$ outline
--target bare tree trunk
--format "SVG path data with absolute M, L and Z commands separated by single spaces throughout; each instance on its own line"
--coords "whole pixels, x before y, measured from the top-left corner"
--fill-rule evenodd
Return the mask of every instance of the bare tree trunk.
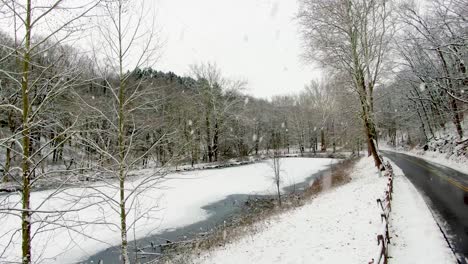
M 211 142 L 210 124 L 209 115 L 209 111 L 206 116 L 205 123 L 206 121 L 206 140 L 207 148 L 208 162 L 212 162 L 212 155 L 213 157 Z
M 428 139 L 426 131 L 424 122 L 420 113 L 419 109 L 415 106 L 415 108 L 421 123 L 421 127 L 425 140 L 425 144 L 428 140 Z
M 218 119 L 216 119 L 215 122 L 214 132 L 213 141 L 213 150 L 214 160 L 215 162 L 218 161 L 218 148 L 219 132 L 218 123 Z
M 275 184 L 277 188 L 277 192 L 278 202 L 279 206 L 282 206 L 281 194 L 280 189 L 281 177 L 280 172 L 281 174 L 281 170 L 280 166 L 281 166 L 279 153 L 279 149 L 277 147 L 274 151 L 273 158 L 273 164 L 274 176 Z
M 451 106 L 453 113 L 453 117 L 452 119 L 457 131 L 457 133 L 459 137 L 459 139 L 462 139 L 463 137 L 463 130 L 461 125 L 461 121 L 460 114 L 458 109 L 457 102 L 454 98 L 451 98 Z
M 125 115 L 124 109 L 125 97 L 125 85 L 123 69 L 123 50 L 122 43 L 123 35 L 122 37 L 121 16 L 123 11 L 122 8 L 122 0 L 119 1 L 118 19 L 119 60 L 119 93 L 118 98 L 119 102 L 118 117 L 118 121 L 119 129 L 118 134 L 119 156 L 119 163 L 120 199 L 121 236 L 121 250 L 122 262 L 125 264 L 129 264 L 130 262 L 128 254 L 128 247 L 127 228 L 126 224 L 127 220 L 127 215 L 125 205 L 126 204 L 125 187 L 126 170 L 125 165 L 125 133 L 124 129 Z
M 130 263 L 128 253 L 128 241 L 127 236 L 126 217 L 127 217 L 125 205 L 125 184 L 124 175 L 120 174 L 120 206 L 121 228 L 121 254 L 123 263 L 126 264 Z
M 365 130 L 367 138 L 368 148 L 368 156 L 372 155 L 374 159 L 375 165 L 378 169 L 383 169 L 382 162 L 379 156 L 377 151 L 375 130 L 375 126 L 372 119 L 372 105 L 373 97 L 367 90 L 364 74 L 364 72 L 361 68 L 359 63 L 356 45 L 353 45 L 354 64 L 356 68 L 354 78 L 355 76 L 355 83 L 359 92 L 359 97 L 361 105 L 362 111 L 362 115 L 364 123 Z M 355 41 L 357 39 L 351 38 Z
M 29 164 L 30 152 L 30 139 L 29 116 L 29 89 L 28 84 L 29 78 L 30 58 L 31 36 L 31 0 L 27 0 L 26 7 L 26 14 L 25 29 L 26 31 L 24 53 L 22 60 L 22 78 L 21 82 L 22 98 L 22 146 L 23 150 L 22 165 L 22 212 L 21 216 L 22 226 L 22 260 L 23 264 L 31 264 L 31 223 L 30 200 L 30 168 Z
M 276 182 L 277 189 L 277 193 L 279 206 L 282 206 L 281 194 L 280 189 L 280 183 L 279 178 Z
M 332 141 L 333 153 L 337 152 L 336 151 L 336 142 L 335 129 L 334 120 L 332 120 Z
M 255 155 L 258 155 L 259 147 L 260 139 L 259 141 L 260 135 L 260 128 L 258 128 L 257 127 L 256 132 L 255 144 L 254 147 L 255 151 Z M 258 127 L 258 125 L 256 126 Z
M 377 149 L 372 131 L 372 126 L 368 117 L 366 113 L 364 115 L 364 120 L 368 145 L 368 148 L 370 153 L 369 157 L 371 154 L 374 158 L 375 166 L 380 169 L 383 169 L 382 162 L 378 154 Z
M 327 148 L 325 140 L 325 133 L 322 127 L 320 134 L 321 138 L 321 151 L 324 152 L 325 152 Z
M 375 138 L 375 126 L 371 117 L 371 112 L 370 114 L 371 109 L 369 105 L 368 96 L 366 89 L 363 72 L 364 71 L 357 69 L 356 83 L 360 92 L 360 101 L 362 109 L 362 115 L 365 127 L 366 137 L 367 135 L 368 155 L 372 155 L 374 159 L 375 165 L 378 169 L 383 169 L 382 162 L 378 154 L 377 149 Z M 355 65 L 359 65 L 356 62 Z
M 11 150 L 10 146 L 8 146 L 6 147 L 5 164 L 3 169 L 3 173 L 2 182 L 9 182 L 9 178 L 8 176 L 11 164 Z

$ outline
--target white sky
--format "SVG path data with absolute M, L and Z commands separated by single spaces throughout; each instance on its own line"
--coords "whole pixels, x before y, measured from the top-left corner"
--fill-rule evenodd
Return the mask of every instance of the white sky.
M 247 93 L 259 97 L 267 98 L 273 95 L 295 93 L 301 90 L 312 78 L 316 78 L 318 74 L 310 65 L 306 65 L 300 58 L 301 48 L 300 37 L 296 23 L 293 19 L 297 9 L 297 1 L 293 0 L 284 1 L 274 0 L 157 0 L 152 4 L 156 4 L 157 13 L 156 22 L 161 29 L 163 37 L 166 41 L 161 59 L 154 67 L 159 70 L 172 71 L 181 75 L 187 75 L 191 64 L 203 62 L 215 62 L 226 77 L 246 79 L 248 83 Z
M 153 66 L 156 70 L 172 71 L 180 75 L 189 75 L 189 65 L 205 62 L 216 63 L 225 77 L 246 80 L 248 84 L 246 93 L 259 97 L 268 98 L 274 95 L 298 93 L 311 79 L 319 77 L 320 73 L 311 66 L 303 62 L 300 57 L 301 51 L 301 42 L 299 32 L 294 17 L 298 7 L 297 0 L 143 0 L 147 13 L 146 20 L 149 27 L 153 21 L 157 29 L 161 30 L 161 37 L 165 42 L 161 58 Z M 1 29 L 10 32 L 13 28 L 11 22 L 0 20 Z M 87 36 L 76 40 L 78 45 L 88 45 Z M 156 14 L 151 20 L 151 15 L 154 9 Z M 62 13 L 58 12 L 55 16 L 62 17 Z M 50 0 L 41 0 L 46 3 Z M 90 32 L 84 31 L 84 35 Z M 51 22 L 50 18 L 46 24 Z

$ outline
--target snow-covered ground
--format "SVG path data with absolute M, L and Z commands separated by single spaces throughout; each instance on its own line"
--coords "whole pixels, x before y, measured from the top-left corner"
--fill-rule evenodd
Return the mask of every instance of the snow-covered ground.
M 48 224 L 41 226 L 41 232 L 35 234 L 33 241 L 33 262 L 50 263 L 74 263 L 109 247 L 118 245 L 120 241 L 118 225 L 119 221 L 116 204 L 102 197 L 117 199 L 118 191 L 113 184 L 95 183 L 87 188 L 69 189 L 60 193 L 55 193 L 51 190 L 32 193 L 32 208 L 36 208 L 42 203 L 39 209 L 44 211 L 84 209 L 78 212 L 69 212 L 63 216 L 47 219 L 45 214 L 35 213 L 32 220 Z M 276 192 L 272 177 L 273 171 L 266 161 L 249 165 L 222 169 L 202 170 L 169 174 L 156 186 L 137 196 L 133 202 L 138 204 L 137 215 L 145 214 L 135 227 L 136 239 L 161 231 L 188 225 L 208 218 L 207 212 L 201 207 L 222 199 L 231 194 L 270 194 Z M 20 218 L 11 214 L 0 214 L 0 263 L 19 260 L 21 250 L 20 237 Z M 327 168 L 334 160 L 330 159 L 286 158 L 282 160 L 283 186 L 298 183 L 320 170 Z M 0 195 L 0 206 L 5 207 L 19 207 L 19 194 Z M 139 171 L 142 176 L 133 178 L 133 182 L 129 184 L 129 191 L 146 179 L 143 175 L 151 175 L 151 169 Z M 135 217 L 135 211 L 131 210 L 127 220 L 131 223 Z M 134 238 L 133 227 L 129 231 L 129 237 Z M 34 224 L 33 229 L 38 230 L 38 224 Z M 64 228 L 57 229 L 60 225 Z
M 324 192 L 302 207 L 258 224 L 259 232 L 245 237 L 208 252 L 203 253 L 193 261 L 198 264 L 233 263 L 254 263 L 258 264 L 283 263 L 368 263 L 378 251 L 376 236 L 381 225 L 380 212 L 375 199 L 383 197 L 387 178 L 379 177 L 371 158 L 364 158 L 355 166 L 350 183 Z M 392 245 L 396 246 L 390 250 L 393 263 L 456 263 L 422 198 L 408 180 L 403 176 L 398 168 L 394 167 L 398 175 L 394 190 L 394 209 L 391 213 L 392 217 Z
M 398 264 L 415 263 L 436 263 L 440 264 L 447 263 L 458 263 L 444 238 L 435 220 L 423 198 L 412 184 L 404 175 L 400 168 L 392 163 L 394 170 L 394 192 L 392 204 L 392 211 L 390 214 L 390 227 L 391 244 L 389 248 L 389 253 L 392 258 L 391 261 Z
M 259 223 L 260 232 L 251 236 L 246 236 L 232 243 L 203 254 L 195 263 L 298 263 L 368 263 L 377 250 L 376 235 L 380 225 L 380 212 L 375 200 L 384 193 L 386 179 L 378 176 L 372 160 L 365 158 L 356 164 L 352 177 L 352 181 L 345 185 L 325 191 L 304 206 L 265 222 Z

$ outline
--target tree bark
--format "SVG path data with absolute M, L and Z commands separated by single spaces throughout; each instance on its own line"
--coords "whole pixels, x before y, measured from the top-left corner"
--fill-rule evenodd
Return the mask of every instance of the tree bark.
M 22 146 L 23 150 L 22 165 L 22 208 L 23 210 L 21 215 L 22 227 L 22 264 L 30 264 L 32 259 L 31 256 L 31 223 L 30 200 L 30 166 L 29 162 L 30 154 L 30 138 L 29 115 L 29 88 L 28 84 L 29 78 L 30 58 L 31 38 L 31 0 L 27 0 L 26 7 L 26 15 L 25 28 L 26 30 L 24 54 L 22 60 L 22 78 L 21 82 L 22 102 Z
M 376 144 L 373 133 L 372 132 L 372 126 L 371 122 L 372 122 L 369 117 L 364 105 L 363 108 L 363 114 L 365 126 L 366 135 L 367 137 L 368 149 L 370 153 L 369 156 L 371 155 L 373 156 L 375 165 L 378 169 L 383 170 L 382 162 L 378 154 Z
M 326 142 L 325 141 L 325 133 L 322 127 L 320 134 L 321 140 L 321 151 L 324 152 L 327 150 Z
M 209 116 L 209 112 L 207 112 L 205 120 L 206 126 L 206 136 L 207 154 L 208 162 L 212 162 L 213 153 L 212 152 L 211 140 L 210 121 Z
M 121 0 L 119 2 L 118 19 L 119 61 L 119 74 L 118 117 L 118 136 L 119 158 L 119 185 L 120 199 L 119 203 L 120 207 L 121 233 L 121 250 L 122 262 L 125 264 L 129 264 L 130 262 L 128 254 L 128 247 L 127 228 L 126 224 L 127 218 L 126 208 L 125 183 L 126 174 L 125 157 L 125 133 L 124 129 L 125 119 L 125 111 L 124 107 L 125 93 L 125 87 L 126 85 L 124 79 L 123 66 L 122 29 L 121 25 L 122 17 L 122 3 Z
M 461 121 L 460 114 L 458 109 L 457 102 L 454 98 L 451 98 L 451 106 L 453 113 L 453 117 L 452 119 L 457 131 L 457 133 L 459 137 L 459 139 L 462 139 L 463 137 L 463 130 L 461 125 Z
M 218 123 L 218 119 L 216 119 L 215 122 L 214 130 L 213 143 L 213 154 L 215 163 L 217 160 L 218 162 L 218 153 L 219 153 L 218 149 L 219 131 Z

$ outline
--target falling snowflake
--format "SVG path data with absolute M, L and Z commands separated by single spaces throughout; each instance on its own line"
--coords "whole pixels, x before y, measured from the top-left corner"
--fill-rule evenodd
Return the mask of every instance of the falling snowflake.
M 420 91 L 424 91 L 426 87 L 426 84 L 423 82 L 422 81 L 419 87 Z
M 276 30 L 275 35 L 275 39 L 278 40 L 280 39 L 281 35 L 281 31 L 280 30 Z
M 273 2 L 270 12 L 270 16 L 271 18 L 275 18 L 277 16 L 279 9 L 279 2 L 275 1 L 276 2 Z

